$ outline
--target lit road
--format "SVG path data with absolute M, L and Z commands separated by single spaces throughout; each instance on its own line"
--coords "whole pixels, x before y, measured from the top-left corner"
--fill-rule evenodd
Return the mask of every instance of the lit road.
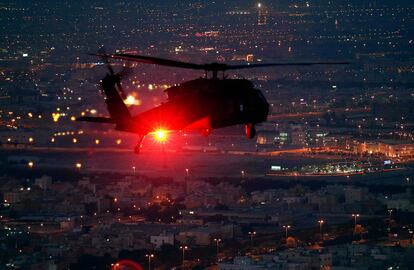
M 267 119 L 270 120 L 281 120 L 295 118 L 320 117 L 327 113 L 331 112 L 338 113 L 358 113 L 369 112 L 371 108 L 336 108 L 334 109 L 330 109 L 326 111 L 314 111 L 310 112 L 290 113 L 270 115 L 269 115 Z

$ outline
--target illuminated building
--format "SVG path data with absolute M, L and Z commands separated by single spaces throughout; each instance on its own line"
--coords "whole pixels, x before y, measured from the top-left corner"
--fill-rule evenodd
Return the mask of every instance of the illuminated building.
M 358 154 L 365 154 L 363 153 L 372 154 L 380 154 L 392 158 L 414 158 L 414 145 L 410 144 L 399 143 L 395 141 L 387 140 L 389 141 L 375 142 L 361 142 L 355 141 L 355 145 L 354 152 Z
M 254 60 L 254 55 L 252 54 L 247 54 L 246 57 L 246 62 L 253 62 Z
M 245 54 L 241 55 L 234 55 L 231 60 L 234 61 L 240 61 L 253 62 L 254 60 L 254 54 Z
M 262 3 L 258 3 L 257 6 L 258 12 L 257 25 L 261 26 L 262 25 L 266 25 L 267 23 L 268 10 L 267 9 Z

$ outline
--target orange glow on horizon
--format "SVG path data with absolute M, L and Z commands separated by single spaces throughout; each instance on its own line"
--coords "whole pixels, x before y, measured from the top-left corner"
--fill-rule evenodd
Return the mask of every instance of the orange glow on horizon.
M 140 101 L 137 97 L 137 94 L 133 93 L 127 96 L 127 97 L 124 101 L 124 103 L 128 106 L 137 106 L 141 105 L 141 99 Z

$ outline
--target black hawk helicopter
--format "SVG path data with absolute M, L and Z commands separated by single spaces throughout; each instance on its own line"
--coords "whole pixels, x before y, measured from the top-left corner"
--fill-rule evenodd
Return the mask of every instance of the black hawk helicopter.
M 262 122 L 266 121 L 269 111 L 269 104 L 260 90 L 255 88 L 252 82 L 246 79 L 227 79 L 224 75 L 224 71 L 254 68 L 278 66 L 300 66 L 346 64 L 339 62 L 313 62 L 285 63 L 265 63 L 241 65 L 229 65 L 222 63 L 196 64 L 147 56 L 124 54 L 107 54 L 103 51 L 93 55 L 101 57 L 108 68 L 109 72 L 100 82 L 105 98 L 110 117 L 79 117 L 78 121 L 115 124 L 115 130 L 133 133 L 139 136 L 138 143 L 134 150 L 138 154 L 140 150 L 142 141 L 147 134 L 154 134 L 161 141 L 165 136 L 165 132 L 176 131 L 197 131 L 207 137 L 213 129 L 237 125 L 244 125 L 247 138 L 251 139 L 255 137 L 256 133 L 255 125 Z M 108 59 L 118 59 L 142 63 L 181 68 L 205 71 L 206 77 L 185 82 L 177 86 L 170 87 L 164 91 L 168 93 L 168 100 L 163 104 L 132 117 L 124 101 L 126 96 L 121 84 L 123 73 L 115 73 Z M 218 75 L 220 71 L 223 75 L 220 79 Z M 211 73 L 211 77 L 206 76 Z

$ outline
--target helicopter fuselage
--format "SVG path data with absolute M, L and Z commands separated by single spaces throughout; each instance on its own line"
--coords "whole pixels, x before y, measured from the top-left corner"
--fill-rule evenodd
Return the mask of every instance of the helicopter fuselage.
M 168 100 L 164 103 L 154 108 L 139 114 L 131 119 L 131 125 L 125 131 L 141 134 L 148 134 L 158 129 L 179 131 L 178 130 L 190 131 L 199 130 L 204 134 L 214 129 L 236 125 L 240 124 L 253 126 L 258 123 L 265 121 L 268 115 L 269 109 L 269 105 L 260 90 L 254 88 L 250 81 L 243 79 L 210 79 L 200 78 L 166 89 L 168 96 Z

